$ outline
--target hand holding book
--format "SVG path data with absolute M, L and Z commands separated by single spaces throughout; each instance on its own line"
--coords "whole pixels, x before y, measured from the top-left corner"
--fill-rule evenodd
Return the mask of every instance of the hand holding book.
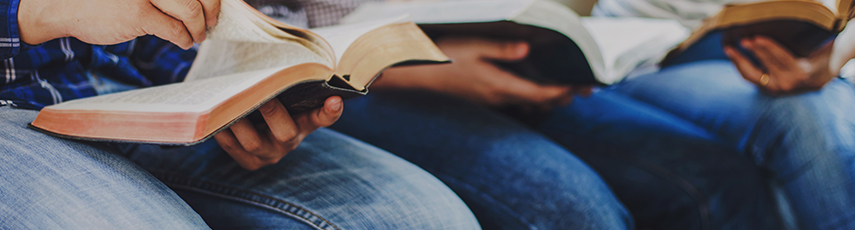
M 57 136 L 76 139 L 178 145 L 190 145 L 204 141 L 222 130 L 226 130 L 266 102 L 276 98 L 293 114 L 304 112 L 316 113 L 330 96 L 346 98 L 367 94 L 368 87 L 378 74 L 391 65 L 446 62 L 447 58 L 414 23 L 399 23 L 395 17 L 361 23 L 308 30 L 281 23 L 265 16 L 240 0 L 222 0 L 217 26 L 210 29 L 184 82 L 117 93 L 70 101 L 43 108 L 29 127 Z
M 759 65 L 755 65 L 750 59 L 731 46 L 724 47 L 725 52 L 735 65 L 744 78 L 758 86 L 763 91 L 773 95 L 779 95 L 820 89 L 827 83 L 836 76 L 840 68 L 834 69 L 830 67 L 829 61 L 832 51 L 833 43 L 829 42 L 823 45 L 815 51 L 805 57 L 798 57 L 780 44 L 766 37 L 756 37 L 741 40 L 740 45 L 756 58 Z
M 342 114 L 343 103 L 340 97 L 330 97 L 325 102 L 323 107 L 299 115 L 291 116 L 285 107 L 277 100 L 271 100 L 262 105 L 258 110 L 263 118 L 263 121 L 254 124 L 249 117 L 245 117 L 214 136 L 219 145 L 243 167 L 249 170 L 255 170 L 265 166 L 274 164 L 298 146 L 307 135 L 319 128 L 332 125 Z
M 389 69 L 372 85 L 378 90 L 386 88 L 413 88 L 429 90 L 457 96 L 471 101 L 493 107 L 516 106 L 521 106 L 539 110 L 546 110 L 555 106 L 569 104 L 575 89 L 588 87 L 578 87 L 567 85 L 539 84 L 498 67 L 495 62 L 518 62 L 526 58 L 529 53 L 529 44 L 524 42 L 490 40 L 485 38 L 465 37 L 444 37 L 436 41 L 437 46 L 454 61 L 450 64 L 425 66 L 397 67 Z

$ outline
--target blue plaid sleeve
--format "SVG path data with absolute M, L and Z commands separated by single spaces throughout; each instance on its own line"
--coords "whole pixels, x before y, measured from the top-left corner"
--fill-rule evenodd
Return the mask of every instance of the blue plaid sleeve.
M 18 7 L 21 0 L 0 0 L 0 8 L 5 14 L 0 15 L 0 59 L 5 59 L 10 58 L 23 51 L 26 51 L 32 47 L 20 41 L 20 37 L 18 25 Z
M 138 38 L 133 45 L 133 52 L 130 56 L 131 62 L 138 70 L 142 74 L 154 85 L 159 85 L 183 81 L 197 53 L 196 49 L 184 50 L 173 44 L 154 36 L 149 35 Z

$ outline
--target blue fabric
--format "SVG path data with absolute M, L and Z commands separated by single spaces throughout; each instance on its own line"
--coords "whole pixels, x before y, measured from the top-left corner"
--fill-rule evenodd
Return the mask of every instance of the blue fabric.
M 728 60 L 728 58 L 724 52 L 721 40 L 724 32 L 716 31 L 705 36 L 696 42 L 696 43 L 685 50 L 678 55 L 674 57 L 668 62 L 666 67 L 705 60 Z
M 384 151 L 326 129 L 319 130 L 308 136 L 301 145 L 276 164 L 254 171 L 245 171 L 213 141 L 183 148 L 164 148 L 152 145 L 123 145 L 99 143 L 84 143 L 54 138 L 26 128 L 26 124 L 35 117 L 36 111 L 0 107 L 0 166 L 0 229 L 208 229 L 382 229 L 478 229 L 478 223 L 463 202 L 438 180 L 419 168 Z
M 594 168 L 614 190 L 616 194 L 634 216 L 639 229 L 784 229 L 777 207 L 763 170 L 758 169 L 749 161 L 735 154 L 732 148 L 726 146 L 713 134 L 696 125 L 656 108 L 611 91 L 602 91 L 586 98 L 580 97 L 575 99 L 572 105 L 554 110 L 535 129 L 560 143 Z
M 504 116 L 482 107 L 442 95 L 424 92 L 382 92 L 376 91 L 366 96 L 348 100 L 342 117 L 332 128 L 389 151 L 423 168 L 444 182 L 465 201 L 485 229 L 633 229 L 633 223 L 630 215 L 599 176 L 589 167 L 569 152 L 548 138 Z
M 391 91 L 387 92 L 373 92 L 367 96 L 348 100 L 344 115 L 332 128 L 390 151 L 432 173 L 454 190 L 470 207 L 485 229 L 633 229 L 633 218 L 638 229 L 782 229 L 779 216 L 762 172 L 714 138 L 714 134 L 668 113 L 615 93 L 600 92 L 589 98 L 577 98 L 572 106 L 556 109 L 534 128 L 530 128 L 498 112 L 453 98 L 432 93 Z
M 5 48 L 0 37 L 0 58 L 5 59 L 0 69 L 4 70 L 0 79 L 0 105 L 9 105 L 21 108 L 35 109 L 69 100 L 98 95 L 98 91 L 90 80 L 90 75 L 96 76 L 136 87 L 145 87 L 182 81 L 196 55 L 196 50 L 183 50 L 172 44 L 153 36 L 144 36 L 128 42 L 109 46 L 87 44 L 73 38 L 62 38 L 50 41 L 35 47 L 24 49 Z M 18 37 L 14 37 L 10 46 L 16 47 L 25 46 Z M 13 36 L 17 36 L 17 24 L 15 26 Z
M 855 115 L 855 87 L 841 79 L 832 80 L 822 90 L 789 96 L 775 97 L 763 94 L 752 84 L 744 80 L 732 64 L 725 60 L 712 60 L 687 54 L 686 59 L 705 60 L 670 66 L 657 73 L 640 76 L 624 82 L 608 90 L 627 95 L 637 100 L 661 109 L 692 123 L 715 135 L 716 139 L 737 150 L 737 154 L 753 162 L 755 166 L 767 172 L 774 185 L 781 188 L 793 209 L 797 224 L 804 229 L 855 229 L 855 180 Z
M 855 173 L 853 165 L 855 119 L 852 115 L 855 90 L 852 85 L 840 79 L 835 79 L 819 91 L 784 97 L 773 97 L 762 94 L 756 87 L 743 79 L 729 61 L 703 61 L 667 68 L 661 72 L 636 78 L 619 85 L 613 89 L 660 108 L 691 122 L 715 134 L 733 148 L 737 149 L 739 154 L 751 160 L 762 169 L 769 171 L 775 185 L 782 187 L 794 209 L 798 221 L 804 229 L 855 229 L 855 210 L 851 209 L 855 203 Z

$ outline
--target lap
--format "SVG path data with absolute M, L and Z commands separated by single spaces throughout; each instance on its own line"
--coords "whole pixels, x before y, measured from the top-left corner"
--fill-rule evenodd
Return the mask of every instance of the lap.
M 178 148 L 143 145 L 85 143 L 55 138 L 27 129 L 25 124 L 33 120 L 35 112 L 0 107 L 0 157 L 5 160 L 0 166 L 0 209 L 4 216 L 0 228 L 72 229 L 77 228 L 136 229 L 179 229 L 208 228 L 207 224 L 215 228 L 356 229 L 476 229 L 477 225 L 470 211 L 447 187 L 421 169 L 386 152 L 328 130 L 320 130 L 307 137 L 303 144 L 277 164 L 252 172 L 242 169 L 212 141 L 189 147 Z
M 730 144 L 760 163 L 764 163 L 764 153 L 778 141 L 801 143 L 811 140 L 810 146 L 792 146 L 792 148 L 809 148 L 801 151 L 811 151 L 819 147 L 832 150 L 840 148 L 855 149 L 855 142 L 851 141 L 855 135 L 852 128 L 855 124 L 855 105 L 855 87 L 845 81 L 838 79 L 831 81 L 822 90 L 789 96 L 775 97 L 763 94 L 753 85 L 743 79 L 729 61 L 703 61 L 666 68 L 660 72 L 638 77 L 622 83 L 610 89 L 630 96 L 636 99 L 655 106 L 696 124 L 718 135 Z M 793 132 L 785 139 L 779 140 L 774 139 L 781 134 L 787 134 L 788 131 L 797 131 L 803 135 Z M 773 133 L 768 137 L 760 136 L 767 133 Z
M 481 107 L 442 95 L 423 92 L 374 92 L 367 96 L 348 101 L 342 118 L 333 128 L 390 151 L 420 166 L 446 183 L 469 205 L 484 228 L 493 229 L 536 227 L 546 229 L 622 229 L 631 227 L 631 221 L 624 208 L 597 174 L 572 154 L 542 135 L 535 132 L 512 120 Z
M 139 145 L 121 146 L 122 150 L 129 158 L 151 172 L 181 195 L 213 228 L 255 228 L 275 225 L 280 228 L 299 229 L 468 229 L 478 228 L 474 218 L 463 202 L 438 180 L 412 164 L 379 149 L 330 130 L 321 129 L 306 137 L 298 148 L 288 154 L 276 164 L 254 171 L 244 170 L 213 141 L 185 148 L 164 148 L 152 145 Z
M 850 207 L 855 204 L 855 170 L 851 163 L 855 158 L 855 116 L 851 115 L 855 110 L 855 87 L 840 79 L 831 80 L 822 90 L 787 96 L 775 97 L 763 94 L 753 85 L 742 79 L 731 63 L 724 61 L 700 61 L 666 68 L 659 72 L 631 79 L 609 89 L 652 105 L 691 122 L 715 134 L 756 165 L 770 172 L 775 184 L 781 186 L 790 200 L 801 225 L 806 228 L 828 228 L 852 225 L 855 221 L 855 214 Z
M 714 135 L 691 123 L 666 112 L 616 93 L 603 91 L 586 98 L 576 98 L 572 105 L 556 109 L 536 128 L 572 151 L 599 172 L 636 218 L 639 228 L 660 229 L 781 229 L 781 224 L 772 195 L 762 171 L 728 147 L 721 144 Z
M 208 228 L 200 217 L 183 201 L 162 183 L 143 170 L 126 159 L 83 143 L 54 138 L 26 128 L 26 124 L 35 118 L 36 111 L 23 110 L 0 107 L 0 158 L 3 162 L 0 166 L 0 211 L 3 217 L 0 228 L 17 229 L 120 229 L 128 228 L 147 229 L 203 229 Z

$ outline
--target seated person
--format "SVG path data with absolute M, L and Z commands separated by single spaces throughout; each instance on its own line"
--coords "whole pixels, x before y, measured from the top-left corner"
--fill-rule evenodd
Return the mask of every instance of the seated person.
M 209 141 L 189 147 L 165 148 L 158 146 L 74 141 L 55 138 L 26 128 L 42 106 L 119 90 L 181 81 L 195 55 L 195 51 L 186 49 L 205 38 L 205 27 L 215 25 L 219 0 L 133 1 L 96 0 L 81 1 L 2 0 L 0 55 L 4 60 L 5 75 L 0 80 L 0 166 L 0 229 L 227 229 L 248 228 L 317 229 L 478 229 L 477 221 L 462 201 L 438 180 L 419 168 L 389 153 L 323 127 L 335 122 L 342 113 L 342 100 L 337 97 L 328 98 L 322 108 L 292 118 L 278 101 L 267 102 L 260 109 L 269 129 L 257 129 L 244 119 Z
M 637 227 L 644 229 L 781 229 L 776 208 L 759 170 L 726 147 L 713 140 L 713 134 L 663 111 L 615 93 L 596 93 L 587 98 L 574 98 L 573 94 L 591 94 L 591 87 L 543 85 L 526 80 L 494 66 L 492 61 L 514 61 L 526 58 L 529 44 L 468 37 L 442 37 L 435 40 L 441 49 L 454 60 L 453 64 L 390 68 L 372 86 L 372 94 L 349 101 L 343 117 L 332 128 L 390 151 L 427 170 L 451 187 L 473 211 L 484 229 L 624 229 Z M 549 111 L 545 117 L 533 118 L 535 126 L 528 126 L 495 109 L 509 106 L 524 107 L 518 110 Z M 356 6 L 350 1 L 325 1 L 325 4 L 339 5 L 345 13 Z
M 771 39 L 764 37 L 745 38 L 737 44 L 759 61 L 755 65 L 733 47 L 721 47 L 721 33 L 708 36 L 691 50 L 680 56 L 677 64 L 665 67 L 658 72 L 631 79 L 606 90 L 628 96 L 665 111 L 701 127 L 751 161 L 770 178 L 771 185 L 781 190 L 792 209 L 796 224 L 803 229 L 854 229 L 855 225 L 855 161 L 855 116 L 855 86 L 837 76 L 842 66 L 855 55 L 855 30 L 851 24 L 834 39 L 804 58 L 798 58 Z M 633 16 L 680 19 L 684 25 L 697 26 L 703 18 L 715 14 L 725 1 L 601 0 L 592 13 L 603 16 Z

